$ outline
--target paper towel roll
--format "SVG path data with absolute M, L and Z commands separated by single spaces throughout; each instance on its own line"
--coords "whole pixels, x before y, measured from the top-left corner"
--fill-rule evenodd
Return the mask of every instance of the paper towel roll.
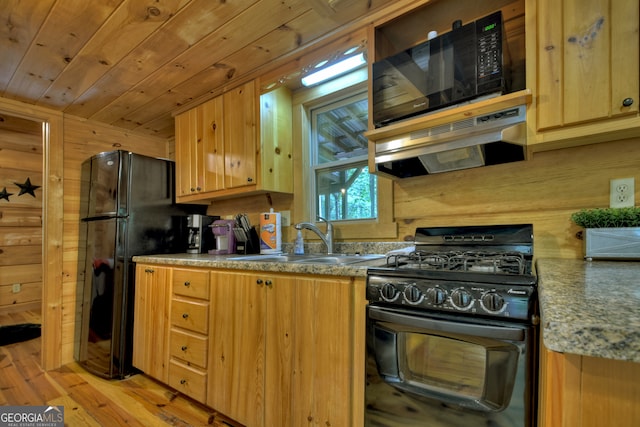
M 281 253 L 281 218 L 280 213 L 275 213 L 272 208 L 269 212 L 260 214 L 260 254 Z

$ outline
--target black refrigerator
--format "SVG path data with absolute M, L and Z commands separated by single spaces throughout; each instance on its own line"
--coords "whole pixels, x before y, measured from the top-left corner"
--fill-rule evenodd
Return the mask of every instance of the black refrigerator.
M 186 217 L 190 214 L 205 214 L 206 206 L 176 204 L 174 194 L 175 169 L 173 161 L 135 154 L 127 151 L 119 150 L 93 156 L 82 164 L 80 212 L 79 272 L 84 278 L 81 294 L 81 319 L 75 355 L 78 362 L 87 370 L 101 377 L 121 379 L 133 373 L 132 360 L 132 342 L 135 269 L 132 256 L 142 255 L 186 252 L 188 241 Z

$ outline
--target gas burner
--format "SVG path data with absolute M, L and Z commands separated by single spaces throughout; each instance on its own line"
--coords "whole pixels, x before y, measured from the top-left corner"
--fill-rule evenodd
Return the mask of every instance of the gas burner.
M 536 297 L 537 279 L 532 273 L 533 245 L 533 225 L 522 225 L 417 228 L 413 252 L 394 253 L 387 258 L 387 266 L 376 268 L 369 268 L 367 272 L 367 299 L 370 304 L 388 307 L 400 307 L 404 310 L 436 312 L 444 316 L 454 315 L 459 316 L 500 318 L 504 321 L 532 321 L 536 308 Z
M 516 252 L 474 251 L 458 251 L 436 252 L 418 250 L 408 254 L 395 254 L 387 257 L 387 266 L 405 269 L 411 268 L 421 270 L 434 270 L 463 271 L 511 274 L 522 274 L 526 273 L 527 262 L 523 254 Z

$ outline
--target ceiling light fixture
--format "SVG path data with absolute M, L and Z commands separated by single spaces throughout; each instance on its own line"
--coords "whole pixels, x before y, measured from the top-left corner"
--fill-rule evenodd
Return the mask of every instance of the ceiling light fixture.
M 363 52 L 360 54 L 347 58 L 330 66 L 303 77 L 301 81 L 303 85 L 308 87 L 321 82 L 338 76 L 354 69 L 366 63 Z

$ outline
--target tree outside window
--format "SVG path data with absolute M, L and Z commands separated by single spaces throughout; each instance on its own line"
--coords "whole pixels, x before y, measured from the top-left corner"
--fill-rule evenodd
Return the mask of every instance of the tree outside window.
M 366 92 L 346 95 L 342 92 L 336 94 L 330 101 L 311 110 L 311 165 L 314 177 L 315 211 L 318 216 L 331 220 L 377 219 L 377 180 L 375 175 L 370 175 L 367 162 L 368 139 L 362 133 L 367 130 L 368 118 L 368 106 Z

